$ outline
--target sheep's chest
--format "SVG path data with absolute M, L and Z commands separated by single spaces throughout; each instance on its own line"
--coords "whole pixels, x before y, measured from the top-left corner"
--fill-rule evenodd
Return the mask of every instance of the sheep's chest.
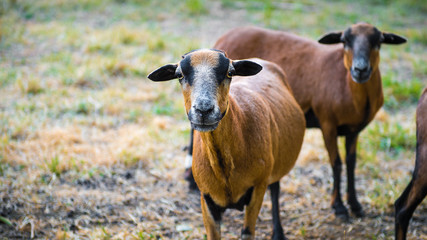
M 245 193 L 237 202 L 233 203 L 228 203 L 227 205 L 223 206 L 217 204 L 212 198 L 209 194 L 203 194 L 203 196 L 209 209 L 209 210 L 214 217 L 214 218 L 217 222 L 221 217 L 221 214 L 227 209 L 236 209 L 240 211 L 243 211 L 244 207 L 250 203 L 252 197 L 253 189 L 255 187 L 250 187 Z

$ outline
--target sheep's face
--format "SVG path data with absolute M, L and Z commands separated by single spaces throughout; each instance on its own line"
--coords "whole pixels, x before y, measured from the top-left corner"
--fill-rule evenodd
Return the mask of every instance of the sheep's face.
M 350 72 L 353 80 L 358 83 L 363 83 L 369 80 L 372 71 L 378 69 L 379 59 L 379 52 L 381 41 L 381 32 L 374 27 L 368 24 L 357 24 L 347 29 L 342 35 L 342 41 L 344 44 L 345 53 L 344 60 L 344 65 Z
M 178 78 L 181 85 L 185 103 L 186 112 L 193 128 L 196 130 L 204 132 L 215 130 L 219 124 L 220 120 L 226 115 L 228 107 L 228 95 L 230 87 L 230 83 L 233 75 L 249 76 L 258 73 L 263 67 L 253 62 L 244 60 L 240 61 L 232 61 L 226 57 L 225 53 L 217 50 L 201 49 L 185 54 L 179 64 L 173 65 L 172 64 L 164 66 L 155 71 L 148 76 L 152 81 L 163 81 Z
M 381 32 L 375 27 L 366 23 L 359 23 L 353 25 L 344 32 L 331 33 L 326 35 L 319 40 L 320 43 L 330 44 L 335 43 L 343 43 L 345 52 L 344 59 L 344 65 L 350 73 L 353 80 L 358 83 L 363 83 L 369 80 L 372 73 L 378 69 L 379 61 L 379 50 L 382 43 L 391 44 L 398 44 L 406 42 L 406 39 L 394 34 Z
M 231 78 L 235 71 L 231 61 L 221 52 L 209 50 L 200 50 L 185 55 L 176 71 L 179 77 L 184 97 L 186 112 L 193 128 L 199 131 L 211 131 L 217 128 L 220 121 L 226 114 L 228 106 L 228 95 L 230 86 Z

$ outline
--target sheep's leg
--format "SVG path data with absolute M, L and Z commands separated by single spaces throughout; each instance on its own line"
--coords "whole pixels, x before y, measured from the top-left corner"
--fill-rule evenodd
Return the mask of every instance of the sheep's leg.
M 269 185 L 269 187 L 271 195 L 272 207 L 273 227 L 273 234 L 272 239 L 275 240 L 281 240 L 286 239 L 285 235 L 284 234 L 283 229 L 281 225 L 280 218 L 279 200 L 280 190 L 280 183 L 279 181 Z
M 191 128 L 190 137 L 190 141 L 188 147 L 188 152 L 185 161 L 185 169 L 186 167 L 185 174 L 185 179 L 188 181 L 190 190 L 198 190 L 198 187 L 196 183 L 195 182 L 194 177 L 192 171 L 192 166 L 193 148 L 194 130 L 195 129 Z
M 398 240 L 402 240 L 406 239 L 406 235 L 410 219 L 415 208 L 413 208 L 413 211 L 407 211 L 409 210 L 407 206 L 406 206 L 408 202 L 408 197 L 413 185 L 413 181 L 411 180 L 407 187 L 405 189 L 401 196 L 396 200 L 395 205 L 395 239 Z
M 342 163 L 339 155 L 337 141 L 337 129 L 335 125 L 329 124 L 323 124 L 321 127 L 326 148 L 328 152 L 333 173 L 333 188 L 331 205 L 334 210 L 336 216 L 345 220 L 347 220 L 349 215 L 347 210 L 342 201 L 340 187 Z
M 357 199 L 357 196 L 355 186 L 355 177 L 356 155 L 357 143 L 358 137 L 358 133 L 354 133 L 346 136 L 346 140 L 345 144 L 346 148 L 346 154 L 347 176 L 347 187 L 348 185 L 347 192 L 348 202 L 350 206 L 353 213 L 358 217 L 363 217 L 364 213 L 361 205 Z
M 267 184 L 264 184 L 256 186 L 255 185 L 252 195 L 251 199 L 245 210 L 244 224 L 241 237 L 243 238 L 241 239 L 254 239 L 255 233 L 255 229 L 256 221 L 260 211 L 263 199 L 265 193 L 267 188 Z
M 222 209 L 213 202 L 211 198 L 202 194 L 201 199 L 201 205 L 204 225 L 206 230 L 208 240 L 212 240 L 221 239 L 220 225 L 222 214 L 224 210 Z
M 411 181 L 406 188 L 400 197 L 396 200 L 395 205 L 395 238 L 401 240 L 406 238 L 406 234 L 410 220 L 414 212 L 417 207 L 427 195 L 427 178 L 421 176 L 420 172 L 415 169 L 413 177 Z

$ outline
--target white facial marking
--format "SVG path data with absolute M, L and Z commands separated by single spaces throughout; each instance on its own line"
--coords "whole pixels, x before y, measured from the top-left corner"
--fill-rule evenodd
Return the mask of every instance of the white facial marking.
M 192 102 L 197 99 L 201 97 L 202 98 L 214 98 L 213 101 L 216 101 L 216 94 L 211 94 L 216 91 L 216 79 L 214 79 L 213 67 L 207 64 L 199 64 L 198 66 L 194 67 L 194 76 L 192 96 Z

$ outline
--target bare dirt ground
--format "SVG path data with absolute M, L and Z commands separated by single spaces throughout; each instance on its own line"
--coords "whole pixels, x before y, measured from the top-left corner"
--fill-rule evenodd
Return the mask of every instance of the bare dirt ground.
M 181 149 L 187 142 L 181 140 L 174 145 L 161 146 L 161 150 L 168 153 L 163 160 L 165 166 L 146 164 L 142 161 L 131 166 L 119 163 L 109 164 L 107 160 L 93 171 L 83 174 L 71 169 L 58 175 L 41 171 L 38 164 L 23 168 L 18 165 L 5 165 L 0 182 L 0 215 L 8 219 L 12 224 L 0 223 L 0 239 L 196 239 L 203 239 L 205 231 L 203 225 L 198 192 L 189 191 L 186 183 L 183 179 L 185 153 Z M 348 223 L 335 218 L 330 207 L 330 195 L 332 183 L 331 172 L 319 130 L 307 130 L 304 146 L 296 166 L 289 175 L 281 179 L 281 192 L 280 199 L 282 224 L 288 239 L 392 239 L 394 232 L 394 213 L 393 206 L 389 204 L 380 209 L 372 196 L 374 192 L 381 190 L 381 182 L 374 183 L 369 171 L 359 168 L 356 173 L 359 199 L 364 207 L 366 215 L 363 219 L 352 216 Z M 221 8 L 218 4 L 213 4 L 209 16 L 203 16 L 198 20 L 204 23 L 196 26 L 182 24 L 166 17 L 160 25 L 164 31 L 180 35 L 187 34 L 189 38 L 198 36 L 204 47 L 211 46 L 217 37 L 233 27 L 248 24 L 240 11 Z M 223 218 L 222 231 L 223 239 L 239 239 L 244 214 L 235 210 L 227 210 Z M 408 235 L 409 239 L 427 239 L 427 206 L 424 201 L 417 209 L 411 222 Z M 261 212 L 258 217 L 256 239 L 269 239 L 272 232 L 270 194 L 266 194 Z M 383 161 L 378 160 L 377 174 L 381 176 L 393 172 L 396 177 L 409 176 L 413 166 L 406 163 L 412 161 L 411 156 L 383 165 Z M 99 149 L 101 156 L 106 149 L 105 144 L 101 141 L 92 143 L 91 147 Z M 141 135 L 141 142 L 150 141 L 149 137 Z M 346 179 L 344 174 L 342 189 L 346 190 Z M 118 134 L 121 126 L 110 129 Z M 108 145 L 108 151 L 116 147 Z M 394 199 L 395 194 L 390 194 Z
M 200 208 L 200 193 L 189 191 L 183 177 L 183 168 L 170 169 L 167 173 L 160 174 L 141 166 L 132 168 L 117 165 L 109 168 L 101 169 L 101 173 L 93 177 L 73 177 L 73 172 L 65 173 L 58 178 L 54 175 L 34 176 L 31 169 L 21 170 L 17 168 L 8 169 L 8 177 L 3 179 L 0 197 L 2 203 L 0 213 L 14 222 L 12 226 L 0 224 L 0 236 L 4 239 L 52 238 L 63 239 L 177 239 L 203 239 L 204 230 Z M 390 239 L 394 230 L 393 208 L 389 207 L 386 211 L 382 212 L 371 205 L 366 191 L 373 191 L 368 175 L 357 174 L 360 200 L 365 208 L 366 216 L 362 218 L 352 217 L 349 223 L 335 218 L 329 206 L 329 195 L 331 183 L 331 171 L 325 159 L 318 159 L 316 155 L 324 156 L 320 140 L 321 135 L 310 129 L 306 138 L 302 157 L 290 174 L 282 179 L 280 200 L 281 208 L 281 219 L 288 238 L 293 239 Z M 238 239 L 243 221 L 243 212 L 229 210 L 224 214 L 222 229 L 224 239 Z M 424 203 L 417 209 L 410 226 L 409 239 L 427 239 L 427 209 Z M 257 239 L 269 239 L 271 234 L 271 206 L 268 193 L 266 194 L 257 225 Z M 168 161 L 181 162 L 186 154 L 177 149 L 174 157 Z M 48 184 L 43 184 L 31 178 L 43 178 Z

